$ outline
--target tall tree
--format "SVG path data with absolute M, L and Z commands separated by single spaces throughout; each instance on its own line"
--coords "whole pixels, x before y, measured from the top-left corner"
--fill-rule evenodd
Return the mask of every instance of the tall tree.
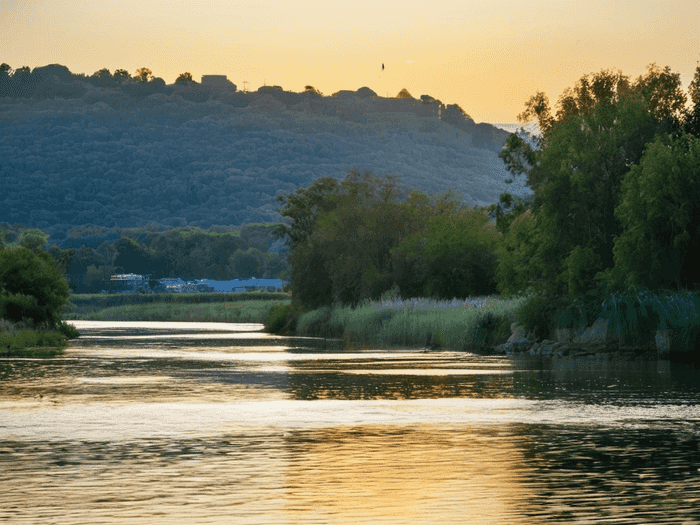
M 516 135 L 511 135 L 500 155 L 511 174 L 527 174 L 528 184 L 534 191 L 532 220 L 538 233 L 534 236 L 520 237 L 522 242 L 539 242 L 537 249 L 518 248 L 519 253 L 530 253 L 530 282 L 557 295 L 594 287 L 593 279 L 597 272 L 613 267 L 613 250 L 615 238 L 623 231 L 614 210 L 619 205 L 621 182 L 631 166 L 640 161 L 646 145 L 657 134 L 677 127 L 679 104 L 684 103 L 684 94 L 678 92 L 679 76 L 652 64 L 645 75 L 630 83 L 628 78 L 618 72 L 603 71 L 594 75 L 586 75 L 560 97 L 555 117 L 546 96 L 541 91 L 527 101 L 525 111 L 518 117 L 525 120 L 537 118 L 543 133 L 536 147 Z M 512 251 L 516 249 L 510 242 L 505 241 Z M 502 278 L 509 273 L 504 271 L 498 273 Z M 508 289 L 509 285 L 502 283 L 501 288 Z
M 617 240 L 615 246 L 615 270 L 612 275 L 630 282 L 652 288 L 692 288 L 700 283 L 700 270 L 697 264 L 697 248 L 700 237 L 700 138 L 684 134 L 678 137 L 659 136 L 647 149 L 640 163 L 632 168 L 625 178 L 622 189 L 622 202 L 615 212 L 624 226 L 624 231 Z

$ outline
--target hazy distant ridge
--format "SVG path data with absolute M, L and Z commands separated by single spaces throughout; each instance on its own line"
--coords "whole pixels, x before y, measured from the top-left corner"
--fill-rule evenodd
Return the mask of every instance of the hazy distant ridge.
M 368 169 L 378 174 L 397 173 L 405 185 L 436 193 L 455 188 L 471 205 L 495 202 L 502 191 L 515 189 L 503 183 L 508 176 L 497 154 L 508 133 L 488 124 L 477 124 L 462 115 L 456 106 L 443 106 L 414 99 L 379 98 L 366 88 L 325 98 L 311 93 L 293 93 L 270 87 L 248 94 L 229 89 L 208 89 L 202 86 L 165 86 L 161 84 L 149 95 L 148 84 L 135 94 L 118 87 L 100 87 L 78 80 L 66 84 L 55 77 L 30 97 L 0 97 L 0 181 L 4 190 L 0 196 L 0 222 L 20 222 L 59 233 L 75 225 L 140 226 L 152 221 L 167 225 L 239 224 L 279 220 L 275 194 L 292 191 L 324 175 L 343 177 L 350 168 Z M 52 85 L 64 97 L 50 97 Z

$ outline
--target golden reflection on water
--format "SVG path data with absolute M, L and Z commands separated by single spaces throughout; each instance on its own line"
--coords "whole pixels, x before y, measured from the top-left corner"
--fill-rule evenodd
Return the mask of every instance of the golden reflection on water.
M 286 484 L 293 488 L 287 496 L 287 509 L 295 524 L 312 523 L 316 518 L 325 523 L 465 523 L 484 524 L 525 523 L 519 517 L 532 494 L 521 482 L 523 471 L 522 452 L 510 441 L 478 427 L 462 427 L 457 430 L 437 425 L 423 425 L 407 428 L 377 425 L 355 427 L 327 428 L 288 437 L 296 460 L 287 466 Z
M 508 358 L 490 358 L 455 352 L 393 351 L 377 350 L 348 352 L 261 334 L 259 326 L 226 325 L 213 327 L 197 323 L 82 323 L 80 328 L 92 336 L 73 341 L 63 357 L 51 360 L 0 359 L 0 522 L 65 524 L 86 523 L 284 523 L 391 523 L 626 523 L 699 523 L 700 481 L 700 395 L 694 378 L 677 386 L 671 369 L 651 364 L 617 366 L 600 360 L 564 360 L 552 371 L 547 366 L 530 370 Z
M 303 524 L 385 523 L 398 524 L 431 523 L 530 523 L 521 517 L 532 494 L 521 481 L 526 474 L 521 452 L 502 430 L 425 424 L 412 426 L 366 425 L 280 432 L 274 429 L 252 428 L 246 432 L 199 438 L 95 442 L 57 441 L 50 445 L 13 443 L 0 453 L 6 460 L 0 478 L 4 489 L 0 495 L 0 518 L 19 523 L 34 516 L 44 523 L 275 523 Z

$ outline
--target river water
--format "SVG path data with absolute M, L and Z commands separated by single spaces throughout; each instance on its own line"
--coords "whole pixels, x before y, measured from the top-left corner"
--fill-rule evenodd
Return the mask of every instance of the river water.
M 461 352 L 415 350 L 345 350 L 322 340 L 285 338 L 263 334 L 261 325 L 96 322 L 74 321 L 83 336 L 72 343 L 62 357 L 48 360 L 0 359 L 0 522 L 41 524 L 158 523 L 393 524 L 700 523 L 700 369 L 666 362 L 618 362 L 600 358 L 483 357 Z

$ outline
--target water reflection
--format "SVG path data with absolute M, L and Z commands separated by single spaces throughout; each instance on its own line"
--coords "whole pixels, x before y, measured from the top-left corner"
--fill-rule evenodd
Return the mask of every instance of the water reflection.
M 700 389 L 697 369 L 660 362 L 622 362 L 601 358 L 486 358 L 463 353 L 414 350 L 345 351 L 335 343 L 312 339 L 288 339 L 263 334 L 258 326 L 151 323 L 84 323 L 85 336 L 70 346 L 64 357 L 52 360 L 0 359 L 0 521 L 36 523 L 117 522 L 160 523 L 610 523 L 700 523 Z

